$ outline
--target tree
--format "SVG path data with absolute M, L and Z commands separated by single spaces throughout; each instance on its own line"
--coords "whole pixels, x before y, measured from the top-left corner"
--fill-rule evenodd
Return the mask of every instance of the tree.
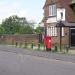
M 0 26 L 0 34 L 4 34 L 5 33 L 5 29 L 4 28 Z
M 5 29 L 5 34 L 17 34 L 15 33 L 22 34 L 29 33 L 33 33 L 33 26 L 32 28 L 33 24 L 33 23 L 28 22 L 25 17 L 19 17 L 15 15 L 14 16 L 10 16 L 10 17 L 5 19 L 2 23 L 2 27 Z
M 37 28 L 36 26 L 35 33 L 39 34 L 42 34 L 44 32 L 44 28 L 39 26 Z
M 33 34 L 34 32 L 34 22 L 25 20 L 25 18 L 24 17 L 20 19 L 22 20 L 21 23 L 22 21 L 21 26 L 19 32 L 21 34 Z
M 19 31 L 20 25 L 19 21 L 19 17 L 15 16 L 9 16 L 11 17 L 4 19 L 6 20 L 2 22 L 2 28 L 3 26 L 5 30 L 5 34 L 14 34 Z
M 19 32 L 19 34 L 32 34 L 33 33 L 33 29 L 28 25 L 29 26 L 21 26 Z

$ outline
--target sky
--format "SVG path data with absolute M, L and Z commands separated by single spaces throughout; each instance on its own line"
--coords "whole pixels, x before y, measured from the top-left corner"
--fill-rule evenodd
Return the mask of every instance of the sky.
M 14 15 L 18 15 L 20 17 L 26 17 L 28 21 L 29 20 L 32 20 L 38 23 L 42 20 L 43 16 L 43 8 L 45 1 L 46 0 L 0 0 L 0 24 L 2 21 L 3 20 L 8 17 Z

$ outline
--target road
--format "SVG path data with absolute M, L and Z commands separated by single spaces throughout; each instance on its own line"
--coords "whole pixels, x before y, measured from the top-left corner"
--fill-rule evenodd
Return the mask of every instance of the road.
M 13 52 L 9 51 L 2 51 L 0 48 L 0 75 L 75 75 L 75 63 L 67 61 L 63 61 L 59 60 L 51 59 L 43 57 L 34 56 L 20 53 L 21 52 L 17 53 L 12 51 Z

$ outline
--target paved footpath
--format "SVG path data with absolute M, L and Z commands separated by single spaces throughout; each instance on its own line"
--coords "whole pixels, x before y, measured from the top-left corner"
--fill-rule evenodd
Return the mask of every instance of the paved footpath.
M 39 51 L 27 50 L 28 49 L 17 48 L 10 46 L 4 45 L 0 45 L 0 50 L 3 51 L 11 52 L 15 53 L 19 53 L 33 56 L 44 57 L 50 59 L 52 59 L 64 61 L 75 63 L 75 55 L 73 55 L 61 54 L 48 52 L 43 51 L 45 52 Z

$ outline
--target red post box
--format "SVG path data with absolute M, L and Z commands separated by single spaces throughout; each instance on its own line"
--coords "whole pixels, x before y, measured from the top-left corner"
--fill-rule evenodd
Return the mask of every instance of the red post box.
M 51 46 L 52 48 L 51 43 L 51 37 L 49 36 L 45 36 L 44 39 L 44 44 L 46 48 L 47 51 L 51 51 Z

